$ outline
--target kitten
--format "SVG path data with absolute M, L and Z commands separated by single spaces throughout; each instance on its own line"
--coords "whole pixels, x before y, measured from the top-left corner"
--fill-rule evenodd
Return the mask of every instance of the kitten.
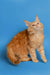
M 7 46 L 7 55 L 10 61 L 14 64 L 18 64 L 22 61 L 27 61 L 32 60 L 34 62 L 38 62 L 37 58 L 36 57 L 35 49 L 37 49 L 37 50 L 40 54 L 43 61 L 46 62 L 47 62 L 47 61 L 44 54 L 43 43 L 44 36 L 43 33 L 43 27 L 42 22 L 41 24 L 38 18 L 38 16 L 36 16 L 36 18 L 34 22 L 29 22 L 25 20 L 24 21 L 26 25 L 27 27 L 28 25 L 28 29 L 27 29 L 23 31 L 18 33 L 18 34 L 13 37 L 13 38 Z M 31 57 L 28 57 L 28 53 L 29 53 Z

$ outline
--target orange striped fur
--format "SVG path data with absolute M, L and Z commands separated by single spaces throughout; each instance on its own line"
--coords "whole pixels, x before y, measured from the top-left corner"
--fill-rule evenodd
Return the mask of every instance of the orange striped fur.
M 37 49 L 40 54 L 43 61 L 46 62 L 47 61 L 45 57 L 43 46 L 43 41 L 44 37 L 43 32 L 43 27 L 42 22 L 41 24 L 38 18 L 38 16 L 36 16 L 36 18 L 34 22 L 29 22 L 25 20 L 24 21 L 26 25 L 27 27 L 28 25 L 28 29 L 24 30 L 25 31 L 19 32 L 17 35 L 16 34 L 7 46 L 7 55 L 10 61 L 14 64 L 18 64 L 22 61 L 27 61 L 32 60 L 34 62 L 38 62 L 37 58 L 36 57 L 35 49 Z M 31 57 L 28 57 L 28 53 L 29 53 Z

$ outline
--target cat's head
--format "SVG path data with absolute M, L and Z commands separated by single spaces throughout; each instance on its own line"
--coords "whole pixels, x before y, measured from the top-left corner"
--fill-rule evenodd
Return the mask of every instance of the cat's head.
M 37 15 L 36 16 L 35 21 L 31 22 L 29 22 L 25 20 L 24 21 L 26 25 L 27 27 L 28 25 L 28 31 L 32 32 L 36 32 L 40 30 L 43 31 L 43 24 L 41 23 L 40 22 Z

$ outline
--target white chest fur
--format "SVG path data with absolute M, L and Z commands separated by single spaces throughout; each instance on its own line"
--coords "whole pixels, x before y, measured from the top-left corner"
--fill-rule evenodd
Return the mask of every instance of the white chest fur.
M 34 34 L 33 34 L 29 37 L 31 41 L 33 41 L 40 40 L 42 37 L 42 33 L 38 32 Z
M 29 37 L 30 39 L 30 43 L 33 43 L 38 44 L 39 43 L 40 44 L 43 40 L 43 34 L 40 32 L 36 32 L 38 33 L 33 34 Z
M 39 38 L 43 35 L 39 32 L 37 32 L 35 35 L 36 38 Z
M 34 46 L 36 48 L 37 47 L 42 43 L 43 35 L 41 32 L 36 32 L 38 33 L 33 34 L 29 37 L 30 39 L 30 41 L 29 42 L 32 47 Z

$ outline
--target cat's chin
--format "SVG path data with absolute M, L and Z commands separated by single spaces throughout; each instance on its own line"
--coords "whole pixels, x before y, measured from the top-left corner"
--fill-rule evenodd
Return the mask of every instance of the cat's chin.
M 34 28 L 35 31 L 37 31 L 41 28 L 39 26 L 38 28 Z

